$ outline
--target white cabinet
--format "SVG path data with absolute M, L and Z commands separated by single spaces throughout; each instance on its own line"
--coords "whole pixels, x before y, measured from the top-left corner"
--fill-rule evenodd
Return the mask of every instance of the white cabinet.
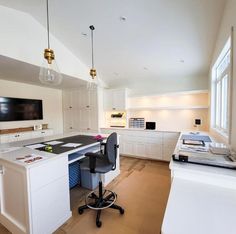
M 120 153 L 124 155 L 129 155 L 160 160 L 166 161 L 170 161 L 171 157 L 173 153 L 179 136 L 179 132 L 160 132 L 156 131 L 152 132 L 148 131 L 126 130 L 106 129 L 101 129 L 101 133 L 109 134 L 113 132 L 117 132 L 120 136 Z
M 163 160 L 168 161 L 170 161 L 177 143 L 179 137 L 179 133 L 175 132 L 165 132 L 163 136 Z
M 98 94 L 97 89 L 90 90 L 85 87 L 82 87 L 76 90 L 71 90 L 63 91 L 63 106 L 64 132 L 72 132 L 76 131 L 87 132 L 98 132 Z
M 127 89 L 107 89 L 109 90 L 104 90 L 104 109 L 108 111 L 125 110 L 126 110 L 127 106 Z
M 32 138 L 36 138 L 49 136 L 53 135 L 53 130 L 51 129 L 44 129 L 46 130 L 41 130 L 33 131 L 32 134 Z
M 32 131 L 22 132 L 11 134 L 6 134 L 0 135 L 0 143 L 8 143 L 12 142 L 25 140 L 33 138 L 43 137 L 53 135 L 53 130 L 51 129 L 44 129 L 46 130 L 42 130 Z
M 0 209 L 0 221 L 3 225 L 7 227 L 11 226 L 11 229 L 8 229 L 13 233 L 29 233 L 28 224 L 28 205 L 27 200 L 28 196 L 27 192 L 27 184 L 25 183 L 26 175 L 26 171 L 20 168 L 15 168 L 11 166 L 11 165 L 7 163 L 3 164 L 0 159 L 0 161 L 2 172 L 0 175 L 0 200 L 1 204 Z
M 71 217 L 69 189 L 68 164 L 68 157 L 64 156 L 65 157 L 59 157 L 45 163 L 39 164 L 30 168 L 26 168 L 11 164 L 5 161 L 0 159 L 0 163 L 2 170 L 0 174 L 0 222 L 9 229 L 12 233 L 27 234 L 46 234 L 53 233 L 58 226 L 62 225 L 65 221 Z

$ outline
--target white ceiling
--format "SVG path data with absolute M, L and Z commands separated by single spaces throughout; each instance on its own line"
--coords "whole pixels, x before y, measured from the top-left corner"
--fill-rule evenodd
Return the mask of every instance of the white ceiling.
M 181 79 L 188 77 L 207 76 L 218 30 L 221 18 L 226 0 L 113 0 L 101 0 L 97 1 L 91 0 L 72 0 L 68 1 L 62 0 L 50 0 L 51 32 L 70 50 L 84 63 L 90 66 L 91 56 L 89 25 L 93 24 L 95 27 L 94 37 L 95 43 L 95 65 L 102 79 L 112 86 L 127 86 L 134 81 L 139 83 L 172 77 Z M 45 6 L 46 0 L 0 0 L 0 4 L 12 8 L 29 13 L 42 24 L 45 25 L 46 19 L 46 11 Z M 127 18 L 125 22 L 120 20 L 121 15 Z M 82 35 L 82 32 L 88 34 L 88 37 Z

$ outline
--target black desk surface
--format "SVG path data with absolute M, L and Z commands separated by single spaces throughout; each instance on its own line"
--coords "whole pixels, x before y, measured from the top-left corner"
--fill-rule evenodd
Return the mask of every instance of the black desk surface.
M 55 141 L 59 141 L 63 142 L 63 143 L 55 145 L 51 145 L 52 146 L 52 152 L 50 153 L 59 154 L 63 153 L 76 149 L 78 149 L 87 145 L 93 144 L 98 142 L 95 138 L 94 140 L 94 136 L 78 135 L 70 137 L 69 137 L 52 140 L 44 142 L 40 142 L 39 144 L 49 145 L 51 144 L 47 144 L 46 142 Z M 79 143 L 82 145 L 75 147 L 62 147 L 62 145 L 64 145 L 68 143 Z M 35 150 L 45 151 L 45 147 L 40 147 L 42 148 L 38 148 Z

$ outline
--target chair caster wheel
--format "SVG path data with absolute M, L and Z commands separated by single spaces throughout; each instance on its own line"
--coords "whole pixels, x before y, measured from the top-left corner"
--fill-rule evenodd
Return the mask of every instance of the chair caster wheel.
M 119 213 L 123 215 L 125 211 L 122 207 L 119 211 L 121 212 Z
M 96 221 L 96 225 L 99 229 L 102 225 L 102 222 L 100 221 Z
M 81 214 L 83 214 L 84 210 L 82 209 L 78 209 L 78 213 Z

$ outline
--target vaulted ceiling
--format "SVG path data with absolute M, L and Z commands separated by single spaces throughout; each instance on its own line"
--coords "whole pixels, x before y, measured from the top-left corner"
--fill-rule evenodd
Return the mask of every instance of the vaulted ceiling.
M 91 63 L 91 51 L 89 25 L 93 24 L 95 27 L 94 37 L 95 55 L 95 65 L 102 79 L 112 86 L 125 86 L 133 82 L 145 83 L 149 80 L 152 81 L 174 77 L 176 79 L 207 76 L 218 30 L 226 1 L 222 0 L 121 0 L 101 0 L 97 1 L 93 0 L 72 0 L 68 1 L 62 0 L 49 0 L 49 5 L 51 25 L 51 32 L 70 50 L 83 62 L 89 66 Z M 43 25 L 46 25 L 46 0 L 33 0 L 29 1 L 25 0 L 0 0 L 0 4 L 12 8 L 28 13 Z

